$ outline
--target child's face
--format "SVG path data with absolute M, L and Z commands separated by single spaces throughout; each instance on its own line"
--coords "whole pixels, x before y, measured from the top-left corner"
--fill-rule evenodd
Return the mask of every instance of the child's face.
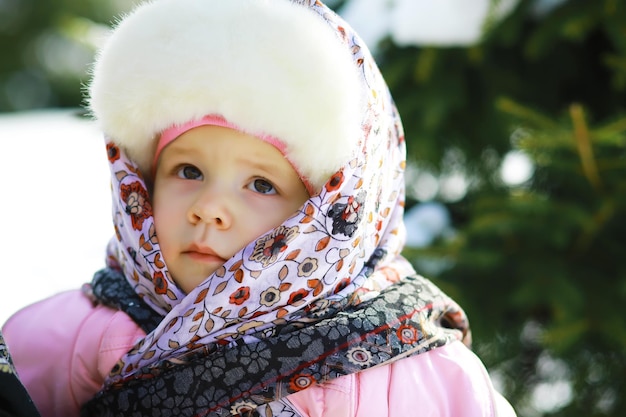
M 168 145 L 161 153 L 155 174 L 153 207 L 156 230 L 161 250 L 173 279 L 184 292 L 188 293 L 203 281 L 244 246 L 265 232 L 279 225 L 299 208 L 309 197 L 304 185 L 290 164 L 275 147 L 254 137 L 232 129 L 210 125 L 197 127 L 186 132 Z

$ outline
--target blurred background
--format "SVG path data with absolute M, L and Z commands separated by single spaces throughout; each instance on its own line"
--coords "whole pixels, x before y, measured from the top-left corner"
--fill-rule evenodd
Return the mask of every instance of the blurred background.
M 407 192 L 408 246 L 405 253 L 420 273 L 432 279 L 466 309 L 473 328 L 474 348 L 489 369 L 497 385 L 522 417 L 557 416 L 626 416 L 626 262 L 626 163 L 626 1 L 616 0 L 348 0 L 326 2 L 354 26 L 374 52 L 403 118 L 409 156 Z M 132 0 L 0 0 L 0 138 L 2 145 L 0 172 L 4 195 L 0 210 L 0 268 L 4 290 L 0 291 L 0 323 L 18 308 L 59 290 L 78 286 L 103 264 L 103 249 L 112 233 L 104 144 L 93 124 L 79 111 L 94 52 L 118 15 L 132 9 Z

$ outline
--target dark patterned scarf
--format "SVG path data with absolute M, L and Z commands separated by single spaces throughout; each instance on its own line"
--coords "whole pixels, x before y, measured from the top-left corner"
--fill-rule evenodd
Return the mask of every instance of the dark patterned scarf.
M 8 348 L 0 332 L 0 417 L 38 417 L 40 416 L 32 400 L 19 379 L 16 371 Z
M 309 324 L 303 322 L 286 324 L 279 328 L 275 336 L 248 343 L 211 344 L 176 363 L 165 361 L 149 369 L 148 373 L 111 385 L 84 407 L 82 416 L 212 416 L 235 415 L 276 415 L 274 408 L 286 406 L 275 401 L 310 386 L 406 357 L 422 353 L 455 340 L 469 340 L 463 314 L 458 306 L 429 281 L 419 276 L 411 276 L 384 290 L 376 297 L 355 306 L 346 306 L 341 312 L 334 308 L 316 314 L 317 320 Z M 111 271 L 97 275 L 93 285 L 95 297 L 102 296 L 102 288 L 110 289 L 102 301 L 110 304 L 113 299 L 117 307 L 129 312 L 146 330 L 150 329 L 151 311 L 136 295 L 121 276 Z M 144 314 L 136 314 L 141 309 L 147 309 Z

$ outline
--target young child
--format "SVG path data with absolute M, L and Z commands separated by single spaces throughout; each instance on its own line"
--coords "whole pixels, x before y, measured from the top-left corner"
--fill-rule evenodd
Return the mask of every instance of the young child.
M 156 0 L 142 5 L 120 22 L 98 56 L 89 90 L 89 105 L 106 137 L 112 179 L 114 236 L 107 249 L 107 264 L 82 291 L 68 291 L 21 310 L 2 329 L 21 377 L 43 416 L 216 416 L 231 415 L 282 416 L 514 416 L 511 406 L 496 392 L 482 363 L 468 348 L 470 335 L 463 311 L 402 259 L 405 149 L 401 123 L 384 81 L 366 46 L 346 23 L 318 0 Z

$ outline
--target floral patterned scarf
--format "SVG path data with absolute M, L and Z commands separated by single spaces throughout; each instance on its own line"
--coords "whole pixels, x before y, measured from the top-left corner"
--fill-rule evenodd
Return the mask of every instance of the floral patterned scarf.
M 246 246 L 190 293 L 185 295 L 171 279 L 156 236 L 148 187 L 136 165 L 114 143 L 106 144 L 112 175 L 113 213 L 116 235 L 109 243 L 107 269 L 96 276 L 93 284 L 94 294 L 103 302 L 123 309 L 149 332 L 114 368 L 102 392 L 84 408 L 84 415 L 148 415 L 153 409 L 170 410 L 158 415 L 238 415 L 253 410 L 270 415 L 296 415 L 281 398 L 314 384 L 428 350 L 457 339 L 469 338 L 462 310 L 428 281 L 416 276 L 410 264 L 400 255 L 406 234 L 403 226 L 405 146 L 400 119 L 383 78 L 364 43 L 342 19 L 317 0 L 291 0 L 321 16 L 345 42 L 359 68 L 368 101 L 363 117 L 361 137 L 353 159 L 329 179 L 319 194 L 312 196 L 295 215 Z

